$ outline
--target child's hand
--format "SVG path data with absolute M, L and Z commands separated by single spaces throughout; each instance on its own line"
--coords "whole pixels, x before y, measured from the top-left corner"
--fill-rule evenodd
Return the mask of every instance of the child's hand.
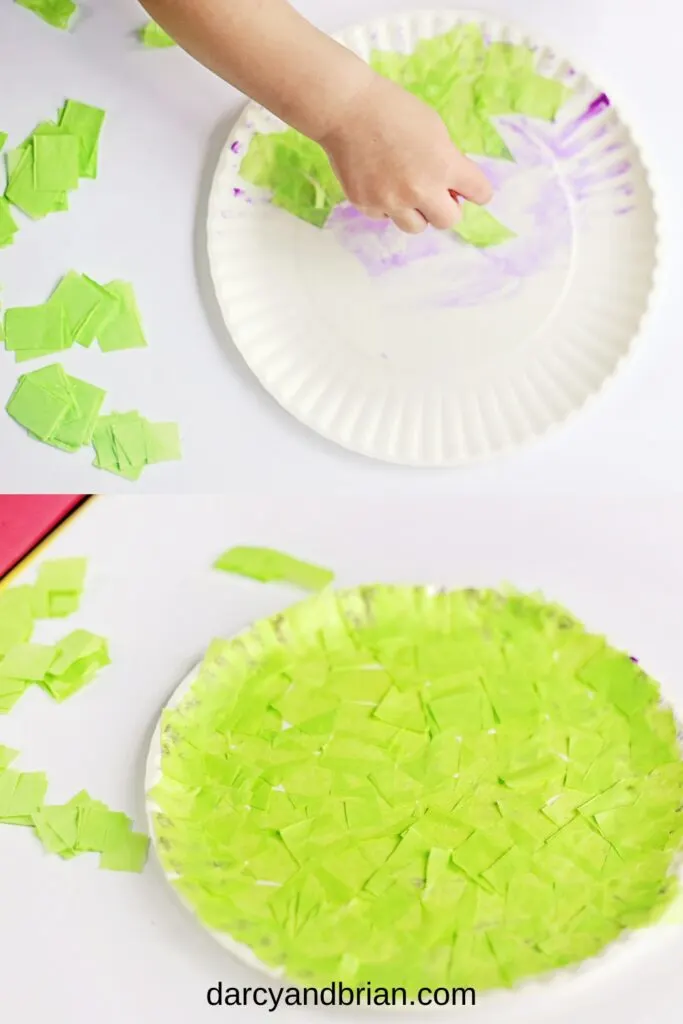
M 454 145 L 441 118 L 433 109 L 405 90 L 388 80 L 373 74 L 343 110 L 343 114 L 319 141 L 326 150 L 349 200 L 369 216 L 375 218 L 390 217 L 401 230 L 411 233 L 420 233 L 430 224 L 439 229 L 450 229 L 460 219 L 461 213 L 449 190 L 479 204 L 487 203 L 493 194 L 490 183 L 476 164 L 461 154 Z

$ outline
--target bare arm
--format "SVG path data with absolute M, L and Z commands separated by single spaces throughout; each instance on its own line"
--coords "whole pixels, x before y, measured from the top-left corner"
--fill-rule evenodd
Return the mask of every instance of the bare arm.
M 449 189 L 477 202 L 487 202 L 492 191 L 483 173 L 454 147 L 439 116 L 415 97 L 375 73 L 360 59 L 313 26 L 285 0 L 141 0 L 152 18 L 171 34 L 178 43 L 204 65 L 325 148 L 350 200 L 373 216 L 390 216 L 405 231 L 418 232 L 429 222 L 440 228 L 450 228 L 459 218 L 458 207 L 449 194 Z

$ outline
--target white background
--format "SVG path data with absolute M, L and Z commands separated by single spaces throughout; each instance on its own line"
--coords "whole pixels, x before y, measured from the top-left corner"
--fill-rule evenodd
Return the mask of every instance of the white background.
M 129 812 L 144 829 L 143 771 L 149 740 L 164 701 L 204 651 L 212 636 L 233 634 L 258 617 L 275 612 L 299 596 L 287 587 L 261 585 L 210 570 L 211 562 L 225 547 L 241 543 L 270 544 L 333 567 L 342 585 L 382 581 L 491 585 L 507 581 L 561 601 L 593 628 L 638 657 L 677 708 L 683 711 L 683 646 L 681 642 L 681 594 L 683 590 L 683 498 L 611 499 L 521 498 L 498 502 L 476 496 L 442 502 L 416 497 L 389 510 L 384 499 L 314 498 L 299 501 L 221 498 L 111 497 L 97 498 L 49 547 L 49 555 L 86 554 L 92 559 L 83 609 L 72 620 L 42 623 L 36 638 L 50 640 L 78 625 L 110 638 L 113 665 L 84 691 L 59 707 L 37 689 L 26 694 L 9 716 L 0 718 L 0 742 L 21 749 L 20 767 L 49 773 L 49 799 L 61 803 L 84 786 L 114 807 Z M 152 857 L 142 877 L 98 872 L 96 857 L 65 862 L 46 854 L 28 830 L 0 825 L 0 1019 L 11 1024 L 184 1024 L 207 1021 L 328 1020 L 332 1011 L 209 1008 L 205 991 L 219 980 L 228 985 L 259 985 L 261 977 L 240 967 L 181 910 Z M 481 1024 L 604 1024 L 672 1024 L 680 1019 L 683 925 L 659 925 L 578 978 L 564 977 L 536 993 L 517 994 L 473 1008 L 442 1011 L 475 1018 Z M 364 1021 L 368 1014 L 348 1010 L 340 1019 Z M 433 1020 L 435 1015 L 415 1010 L 410 1019 Z M 30 582 L 35 570 L 30 565 L 19 580 Z
M 271 489 L 295 491 L 312 479 L 322 492 L 406 495 L 574 491 L 580 493 L 624 487 L 678 491 L 683 481 L 681 392 L 683 299 L 683 194 L 680 187 L 680 43 L 683 15 L 674 0 L 490 0 L 482 6 L 528 24 L 600 80 L 616 98 L 642 140 L 660 186 L 664 236 L 662 290 L 636 359 L 601 401 L 556 437 L 508 460 L 457 471 L 417 471 L 376 464 L 328 444 L 291 419 L 261 390 L 234 350 L 217 311 L 207 271 L 203 229 L 207 192 L 218 155 L 240 103 L 236 94 L 177 50 L 150 52 L 139 46 L 132 32 L 146 19 L 135 0 L 83 0 L 84 15 L 72 35 L 55 31 L 9 0 L 0 1 L 0 124 L 15 145 L 42 119 L 55 115 L 66 95 L 105 107 L 109 116 L 103 136 L 100 177 L 72 194 L 71 212 L 24 224 L 14 246 L 0 252 L 0 275 L 6 305 L 42 303 L 60 276 L 72 266 L 105 281 L 117 276 L 134 282 L 150 340 L 149 351 L 100 355 L 98 351 L 70 351 L 64 361 L 68 370 L 108 389 L 110 409 L 137 408 L 152 419 L 178 419 L 184 433 L 185 461 L 147 470 L 136 486 L 90 467 L 90 451 L 70 456 L 32 441 L 0 410 L 0 489 L 21 491 L 234 492 Z M 298 0 L 298 6 L 328 30 L 395 10 L 420 7 L 420 0 Z M 12 359 L 0 352 L 0 407 L 7 399 L 18 373 Z M 456 0 L 423 0 L 433 7 L 457 7 Z

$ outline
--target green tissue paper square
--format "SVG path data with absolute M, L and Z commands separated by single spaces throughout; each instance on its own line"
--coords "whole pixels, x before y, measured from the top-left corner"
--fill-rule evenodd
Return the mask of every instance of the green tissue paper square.
M 79 140 L 73 135 L 48 135 L 36 134 L 33 139 L 33 165 L 35 190 L 43 192 L 62 192 L 71 190 L 77 187 L 79 182 Z
M 9 351 L 23 354 L 24 356 L 57 352 L 68 348 L 71 343 L 65 318 L 60 307 L 49 302 L 38 306 L 9 308 L 5 314 L 5 348 Z
M 18 226 L 12 214 L 10 205 L 4 197 L 0 197 L 0 248 L 7 247 L 13 243 L 14 237 L 18 230 Z
M 50 25 L 61 30 L 67 30 L 73 16 L 78 9 L 77 5 L 71 0 L 14 0 L 21 6 L 33 12 Z
M 175 42 L 159 25 L 152 21 L 150 21 L 140 30 L 139 35 L 142 42 L 145 47 L 154 49 L 167 48 L 176 46 Z
M 62 130 L 78 138 L 79 142 L 79 172 L 82 177 L 93 179 L 97 177 L 99 146 L 101 133 L 105 118 L 105 110 L 77 101 L 69 99 L 65 104 L 60 114 L 59 125 Z
M 33 591 L 32 609 L 35 618 L 57 618 L 65 616 L 65 601 L 69 608 L 69 612 L 77 610 L 83 590 L 87 567 L 87 559 L 78 557 L 45 561 L 41 564 Z
M 54 364 L 21 376 L 7 404 L 7 412 L 35 438 L 65 451 L 74 451 L 82 445 L 90 443 L 94 430 L 95 422 L 105 396 L 104 391 L 80 379 L 68 376 L 59 364 Z
M 0 664 L 0 673 L 3 678 L 38 682 L 44 679 L 55 656 L 55 647 L 34 643 L 22 643 L 10 650 Z
M 139 311 L 132 286 L 123 281 L 113 281 L 105 286 L 105 291 L 114 303 L 111 313 L 99 327 L 97 333 L 98 344 L 102 352 L 108 352 L 126 349 L 147 347 L 147 342 L 143 330 Z
M 60 306 L 63 310 L 66 318 L 70 340 L 76 342 L 84 347 L 89 347 L 95 339 L 100 329 L 117 311 L 117 301 L 104 288 L 85 275 L 70 270 L 60 282 L 51 297 L 50 304 Z
M 107 640 L 82 629 L 70 634 L 57 644 L 54 659 L 42 683 L 45 690 L 59 703 L 72 696 L 93 680 L 99 671 L 110 663 Z
M 42 773 L 20 773 L 9 768 L 0 773 L 0 823 L 17 824 L 21 825 L 30 824 L 32 815 L 38 811 L 42 804 L 47 790 L 47 777 Z
M 147 859 L 149 844 L 149 838 L 144 834 L 132 832 L 123 837 L 116 837 L 109 842 L 106 850 L 101 853 L 99 865 L 101 869 L 137 873 L 142 873 Z

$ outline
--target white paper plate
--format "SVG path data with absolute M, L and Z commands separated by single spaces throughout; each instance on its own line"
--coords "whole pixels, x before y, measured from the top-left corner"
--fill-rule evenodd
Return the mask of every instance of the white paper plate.
M 346 31 L 337 38 L 366 59 L 374 48 L 411 52 L 418 39 L 442 34 L 459 22 L 479 22 L 487 38 L 535 46 L 540 71 L 569 83 L 577 90 L 553 125 L 516 116 L 495 119 L 518 162 L 481 160 L 497 186 L 491 210 L 520 236 L 504 246 L 480 252 L 432 229 L 419 238 L 404 236 L 390 224 L 369 224 L 341 206 L 322 231 L 271 205 L 266 193 L 243 182 L 238 169 L 254 132 L 282 130 L 282 123 L 253 103 L 244 110 L 221 155 L 209 204 L 208 235 L 210 262 L 219 303 L 235 344 L 264 387 L 294 416 L 327 438 L 357 452 L 386 461 L 423 466 L 456 465 L 508 451 L 541 436 L 564 421 L 602 389 L 630 351 L 648 304 L 656 268 L 657 234 L 654 196 L 632 134 L 612 105 L 603 108 L 600 88 L 566 61 L 522 31 L 475 12 L 401 14 Z
M 508 1010 L 512 999 L 517 1010 L 521 998 L 527 1012 L 545 1023 L 550 1009 L 558 998 L 566 998 L 578 981 L 593 985 L 601 976 L 605 981 L 622 971 L 637 970 L 640 958 L 644 956 L 657 958 L 670 940 L 672 926 L 677 927 L 683 911 L 683 900 L 679 896 L 659 924 L 623 933 L 596 955 L 584 961 L 520 983 L 516 988 L 492 990 L 479 997 L 477 1002 L 480 1021 L 500 1022 L 500 1013 Z M 174 691 L 164 706 L 150 742 L 144 777 L 146 815 L 153 848 L 156 854 L 157 838 L 154 817 L 161 810 L 149 794 L 162 779 L 162 717 L 165 710 L 176 708 L 185 699 L 199 675 L 201 663 L 192 669 Z M 229 934 L 208 927 L 199 919 L 193 906 L 172 884 L 176 877 L 159 860 L 159 864 L 176 897 L 201 928 L 209 934 L 237 961 L 280 983 L 296 987 L 286 976 L 283 969 L 271 967 L 260 960 L 250 947 L 233 939 Z M 423 1015 L 435 1013 L 444 1008 L 424 1006 L 414 1007 L 397 1008 L 405 1012 L 413 1008 Z M 683 864 L 679 857 L 677 870 L 683 884 Z M 437 587 L 427 587 L 432 593 Z

